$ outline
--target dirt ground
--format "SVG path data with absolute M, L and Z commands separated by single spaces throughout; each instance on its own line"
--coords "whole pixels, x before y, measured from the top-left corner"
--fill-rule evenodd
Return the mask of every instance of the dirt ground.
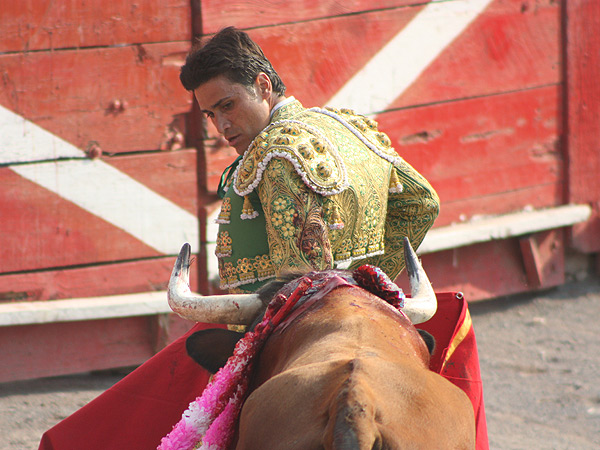
M 496 450 L 546 449 L 551 450 L 590 450 L 600 448 L 600 280 L 592 278 L 535 294 L 520 295 L 472 304 L 471 309 L 478 345 L 483 380 L 490 448 Z M 0 450 L 20 450 L 37 449 L 42 433 L 118 381 L 127 371 L 115 371 L 0 384 Z

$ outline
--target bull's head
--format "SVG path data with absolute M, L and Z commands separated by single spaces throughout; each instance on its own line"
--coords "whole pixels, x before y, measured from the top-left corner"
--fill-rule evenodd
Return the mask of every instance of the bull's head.
M 168 299 L 171 309 L 180 316 L 189 320 L 206 323 L 235 324 L 249 325 L 265 307 L 257 294 L 247 294 L 200 296 L 191 293 L 189 286 L 189 273 L 191 246 L 186 243 L 182 247 L 173 269 L 168 288 Z M 405 261 L 410 283 L 411 297 L 406 299 L 403 311 L 415 325 L 429 320 L 435 313 L 437 309 L 437 301 L 432 286 L 407 238 L 404 238 L 404 245 Z

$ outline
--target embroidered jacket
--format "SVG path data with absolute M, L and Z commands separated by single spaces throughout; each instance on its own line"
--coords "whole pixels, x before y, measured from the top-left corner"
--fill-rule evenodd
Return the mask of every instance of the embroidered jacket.
M 387 135 L 378 131 L 376 121 L 347 110 L 305 108 L 296 100 L 277 110 L 270 123 L 253 141 L 237 166 L 224 199 L 220 215 L 216 254 L 219 260 L 221 288 L 254 291 L 267 279 L 290 271 L 301 272 L 338 267 L 354 268 L 366 263 L 378 266 L 393 280 L 404 267 L 402 238 L 407 235 L 416 250 L 439 213 L 439 201 L 436 193 L 427 181 L 395 152 Z

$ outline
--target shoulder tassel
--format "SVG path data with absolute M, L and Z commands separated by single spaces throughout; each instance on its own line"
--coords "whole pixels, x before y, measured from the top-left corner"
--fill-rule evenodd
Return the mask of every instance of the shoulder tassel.
M 243 208 L 242 210 L 241 219 L 245 220 L 249 220 L 254 218 L 258 216 L 258 212 L 254 210 L 254 209 L 250 200 L 247 194 L 244 198 Z
M 390 193 L 400 193 L 403 191 L 403 187 L 398 177 L 395 167 L 392 167 L 392 171 L 390 179 L 389 190 Z

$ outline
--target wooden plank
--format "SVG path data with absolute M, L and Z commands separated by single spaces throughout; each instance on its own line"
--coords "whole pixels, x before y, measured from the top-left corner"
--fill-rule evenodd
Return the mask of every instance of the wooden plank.
M 318 106 L 323 105 L 387 43 L 414 18 L 422 6 L 374 13 L 336 17 L 326 20 L 289 24 L 252 30 L 251 35 L 261 46 L 288 88 L 288 94 L 293 95 L 308 106 Z
M 545 0 L 534 8 L 523 8 L 516 2 L 495 2 L 476 19 L 459 38 L 452 42 L 406 91 L 395 94 L 390 92 L 389 106 L 395 108 L 410 105 L 436 103 L 453 99 L 477 97 L 558 83 L 560 54 L 556 37 L 558 30 L 558 4 Z M 323 21 L 296 23 L 250 30 L 250 34 L 261 45 L 288 87 L 288 94 L 295 96 L 307 106 L 326 104 L 352 77 L 362 69 L 381 48 L 405 28 L 422 9 L 422 5 L 333 18 Z M 215 185 L 213 177 L 219 175 L 229 161 L 208 157 L 209 188 Z M 209 124 L 207 150 L 219 145 L 215 130 Z M 402 70 L 403 61 L 393 62 L 380 70 Z M 521 37 L 516 40 L 507 39 L 514 33 Z M 418 138 L 423 129 L 416 129 L 413 134 Z M 495 41 L 495 35 L 503 38 L 502 44 Z M 411 111 L 406 111 L 404 115 L 410 117 Z M 403 138 L 409 139 L 412 134 L 408 133 Z M 386 126 L 388 132 L 393 130 Z
M 508 91 L 558 82 L 560 54 L 557 35 L 559 18 L 559 8 L 555 1 L 545 0 L 534 7 L 522 10 L 520 2 L 493 2 L 435 61 L 405 93 L 390 93 L 390 104 L 399 99 L 393 106 L 429 103 L 455 98 L 462 98 Z M 290 14 L 290 23 L 249 30 L 250 35 L 261 45 L 288 87 L 288 93 L 294 95 L 308 106 L 325 105 L 348 80 L 363 68 L 376 53 L 406 27 L 423 8 L 423 3 L 416 6 L 409 6 L 334 17 L 323 20 L 299 22 Z M 411 61 L 388 61 L 381 71 L 400 70 Z M 247 15 L 254 14 L 253 10 L 247 9 Z M 503 39 L 501 43 L 497 41 L 498 35 Z
M 160 256 L 161 252 L 113 224 L 54 193 L 18 175 L 8 167 L 0 168 L 0 181 L 3 187 L 3 194 L 0 198 L 0 209 L 5 212 L 0 228 L 0 272 L 13 272 L 116 261 Z M 197 196 L 195 157 L 195 151 L 187 150 L 180 152 L 161 153 L 156 155 L 131 155 L 124 158 L 114 158 L 116 165 L 121 167 L 124 172 L 144 183 L 157 192 L 149 191 L 160 200 L 166 198 L 186 209 L 189 217 L 197 214 L 196 200 Z M 158 226 L 161 216 L 165 211 L 159 209 L 144 211 L 145 216 L 135 216 L 131 220 L 141 222 L 128 225 L 142 229 L 152 227 L 150 221 L 155 220 Z M 116 195 L 106 197 L 104 201 L 126 204 L 136 199 L 121 199 Z M 109 180 L 101 180 L 93 185 L 118 190 L 120 186 L 109 184 Z M 102 199 L 103 192 L 90 192 L 89 195 Z M 184 241 L 174 244 L 172 253 L 176 253 Z M 179 230 L 173 230 L 173 234 L 179 236 Z M 189 230 L 191 236 L 198 230 Z M 114 210 L 121 205 L 115 203 Z
M 182 242 L 188 242 L 196 248 L 199 246 L 199 232 L 198 217 L 172 202 L 100 159 L 77 159 L 10 166 L 9 169 L 37 187 L 42 188 L 86 212 L 107 222 L 154 249 L 161 254 L 179 254 Z
M 139 317 L 104 321 L 63 323 L 58 324 L 3 327 L 0 331 L 0 340 L 4 360 L 11 363 L 2 365 L 0 380 L 5 381 L 80 372 L 97 369 L 131 366 L 140 364 L 152 355 L 149 319 L 144 317 Z M 111 349 L 99 353 L 98 348 Z
M 468 301 L 478 301 L 518 293 L 529 291 L 536 288 L 529 285 L 522 257 L 519 242 L 517 238 L 499 241 L 495 241 L 429 254 L 423 255 L 422 263 L 436 292 L 463 292 Z M 564 273 L 562 252 L 556 252 L 553 257 L 552 261 L 548 260 L 548 264 L 554 264 L 553 270 L 558 274 Z M 403 272 L 396 281 L 406 292 L 411 292 Z M 561 242 L 560 249 L 565 245 Z
M 0 248 L 0 272 L 12 272 L 86 264 L 123 259 L 160 256 L 159 252 L 130 235 L 57 195 L 38 186 L 22 178 L 7 168 L 1 168 L 0 179 L 6 195 L 0 196 L 0 209 L 7 212 L 0 225 L 2 244 Z
M 566 69 L 566 102 L 565 119 L 567 131 L 565 141 L 568 153 L 569 202 L 589 202 L 594 208 L 594 216 L 589 222 L 573 228 L 572 243 L 577 250 L 584 252 L 600 252 L 600 164 L 600 144 L 598 138 L 600 131 L 600 67 L 597 56 L 600 52 L 600 37 L 597 31 L 600 27 L 600 3 L 593 0 L 582 0 L 575 2 L 566 2 L 565 11 L 566 34 L 565 47 Z
M 530 289 L 534 289 L 547 288 L 563 284 L 565 280 L 564 261 L 564 247 L 563 230 L 552 230 L 520 238 L 519 241 L 521 248 L 526 273 Z
M 418 250 L 418 254 L 432 253 L 494 240 L 506 239 L 521 236 L 528 236 L 551 230 L 570 226 L 588 219 L 591 213 L 591 208 L 587 205 L 565 205 L 560 207 L 526 211 L 473 220 L 469 222 L 442 227 L 435 228 L 428 233 Z M 534 245 L 539 246 L 537 242 L 528 243 L 530 247 Z
M 559 2 L 552 0 L 542 0 L 533 5 L 529 2 L 507 1 L 494 1 L 421 75 L 390 107 L 394 108 L 440 101 L 529 88 L 561 82 L 561 58 L 559 37 L 561 33 Z
M 89 0 L 84 3 L 64 2 L 55 2 L 48 0 L 25 0 L 12 2 L 3 2 L 0 18 L 0 47 L 5 52 L 17 52 L 47 49 L 76 48 L 117 45 L 122 44 L 173 41 L 189 41 L 191 29 L 190 5 L 188 0 L 147 0 L 135 3 L 127 2 L 108 2 L 100 0 Z
M 130 318 L 8 327 L 0 327 L 0 355 L 4 363 L 0 367 L 0 382 L 69 374 L 120 367 L 134 366 L 143 363 L 155 353 L 156 331 L 155 318 L 151 316 Z M 163 342 L 170 343 L 190 329 L 193 323 L 183 320 L 173 314 L 169 316 L 169 335 Z
M 0 66 L 3 74 L 1 83 L 4 89 L 0 89 L 0 104 L 83 150 L 95 143 L 106 153 L 141 150 L 168 149 L 169 136 L 173 131 L 185 134 L 183 115 L 189 111 L 191 103 L 191 95 L 183 89 L 178 79 L 179 67 L 189 48 L 189 44 L 185 42 L 177 43 L 140 44 L 121 47 L 25 53 L 0 55 Z M 40 73 L 44 73 L 46 82 L 40 83 Z
M 171 312 L 167 298 L 167 291 L 155 291 L 149 292 L 111 296 L 93 297 L 75 299 L 44 301 L 0 303 L 0 326 L 10 326 L 93 320 L 140 316 L 163 315 Z
M 564 193 L 562 184 L 547 184 L 506 192 L 501 192 L 483 197 L 475 196 L 451 202 L 445 202 L 442 196 L 441 201 L 441 211 L 434 227 L 447 226 L 454 223 L 462 223 L 466 221 L 511 212 L 548 208 L 563 204 Z
M 198 215 L 197 179 L 198 175 L 196 157 L 197 153 L 195 149 L 184 149 L 178 151 L 130 155 L 126 155 L 107 159 L 111 166 L 115 167 L 159 194 L 177 204 L 194 215 Z
M 486 209 L 486 198 L 493 199 L 493 205 L 487 205 L 488 211 L 479 214 L 489 214 L 492 207 L 495 214 L 519 210 L 529 205 L 530 198 L 524 197 L 518 205 L 511 201 L 503 205 L 499 196 L 544 187 L 550 194 L 550 203 L 535 206 L 554 206 L 563 203 L 561 196 L 556 194 L 563 186 L 563 161 L 558 139 L 560 134 L 557 122 L 558 89 L 555 85 L 537 89 L 408 109 L 404 109 L 378 115 L 379 127 L 388 133 L 397 152 L 430 180 L 443 201 L 439 225 L 467 219 L 478 211 L 472 210 L 451 213 L 444 209 L 446 205 L 475 198 L 474 206 L 480 205 Z
M 376 10 L 404 7 L 414 4 L 413 0 L 354 0 L 342 2 L 331 0 L 307 0 L 300 2 L 291 2 L 284 0 L 265 2 L 254 0 L 224 2 L 217 0 L 202 0 L 202 17 L 203 31 L 207 34 L 216 32 L 222 28 L 233 25 L 239 28 L 261 27 L 290 22 L 304 22 L 312 20 L 338 16 L 342 16 Z M 434 0 L 434 3 L 440 0 Z
M 48 270 L 0 275 L 0 302 L 12 302 L 37 301 L 117 295 L 139 292 L 166 290 L 173 266 L 176 257 L 165 257 L 161 258 L 56 270 Z M 196 292 L 200 291 L 199 280 L 199 271 L 203 269 L 204 264 L 202 258 L 195 258 L 195 262 L 190 272 L 190 285 L 192 290 Z

